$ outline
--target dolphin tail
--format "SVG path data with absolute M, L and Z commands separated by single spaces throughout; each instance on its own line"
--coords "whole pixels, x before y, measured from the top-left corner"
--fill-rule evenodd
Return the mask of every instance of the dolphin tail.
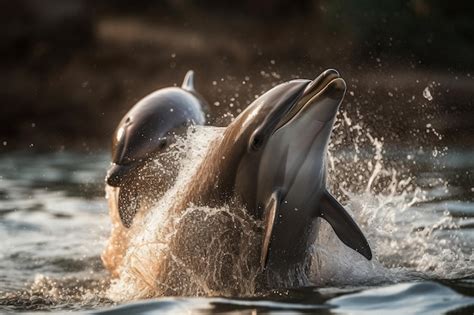
M 181 87 L 182 87 L 182 89 L 192 92 L 195 92 L 194 81 L 194 72 L 193 70 L 189 70 L 186 74 Z
M 338 237 L 344 244 L 356 251 L 370 261 L 372 258 L 372 253 L 367 240 L 355 221 L 352 218 L 344 208 L 329 192 L 325 191 L 321 199 L 321 207 L 319 216 L 326 220 L 331 226 Z

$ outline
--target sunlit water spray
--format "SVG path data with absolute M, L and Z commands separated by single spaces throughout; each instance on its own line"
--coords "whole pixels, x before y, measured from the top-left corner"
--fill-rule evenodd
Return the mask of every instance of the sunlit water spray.
M 143 298 L 174 295 L 231 296 L 253 296 L 267 293 L 259 287 L 259 252 L 263 224 L 252 219 L 241 207 L 231 204 L 213 208 L 190 205 L 180 213 L 169 213 L 169 208 L 191 182 L 200 180 L 193 175 L 212 141 L 221 137 L 223 128 L 198 127 L 184 140 L 178 141 L 166 156 L 151 165 L 152 172 L 145 172 L 138 180 L 149 183 L 150 178 L 176 176 L 176 182 L 168 187 L 153 207 L 138 212 L 131 229 L 124 229 L 120 222 L 112 222 L 119 246 L 112 249 L 108 256 L 116 258 L 116 278 L 111 279 L 103 269 L 98 256 L 109 230 L 110 217 L 106 213 L 102 195 L 87 197 L 86 191 L 76 183 L 102 183 L 104 169 L 109 159 L 108 155 L 83 157 L 78 167 L 76 154 L 66 153 L 44 157 L 2 158 L 0 188 L 10 196 L 2 200 L 3 217 L 1 233 L 7 241 L 13 234 L 11 247 L 4 248 L 2 288 L 0 306 L 10 309 L 81 309 L 105 307 L 113 301 L 128 301 Z M 436 143 L 442 135 L 430 125 L 414 134 L 424 135 L 427 145 L 399 147 L 393 152 L 392 141 L 369 129 L 358 114 L 340 112 L 330 143 L 328 159 L 328 187 L 354 215 L 366 235 L 374 253 L 374 259 L 370 262 L 341 243 L 328 224 L 322 221 L 316 242 L 310 246 L 310 269 L 301 283 L 321 287 L 344 287 L 377 286 L 396 282 L 423 279 L 473 279 L 473 263 L 472 202 L 459 195 L 459 191 L 472 191 L 471 183 L 461 183 L 461 187 L 452 184 L 450 174 L 458 172 L 454 164 L 466 169 L 472 165 L 469 155 L 457 155 Z M 59 180 L 70 184 L 55 192 L 53 185 Z M 43 185 L 50 185 L 52 190 L 44 189 Z M 444 170 L 444 162 L 449 162 L 448 168 Z
M 410 167 L 411 158 L 396 159 L 385 152 L 383 138 L 378 138 L 366 129 L 362 121 L 354 122 L 343 111 L 337 119 L 328 154 L 329 189 L 336 194 L 353 214 L 365 233 L 374 252 L 374 259 L 370 262 L 341 243 L 328 224 L 323 221 L 316 242 L 310 246 L 310 271 L 301 282 L 309 286 L 347 286 L 372 285 L 424 278 L 457 278 L 474 274 L 472 251 L 466 251 L 459 239 L 440 233 L 445 229 L 455 229 L 458 223 L 446 212 L 438 213 L 426 205 L 436 199 L 440 190 L 446 189 L 446 182 L 441 179 L 429 189 L 420 185 Z M 120 301 L 168 295 L 199 295 L 250 296 L 258 293 L 258 260 L 262 231 L 261 222 L 255 221 L 241 207 L 231 204 L 216 208 L 190 206 L 179 214 L 168 212 L 174 200 L 179 197 L 191 180 L 200 180 L 193 176 L 209 145 L 222 134 L 223 128 L 198 127 L 190 132 L 186 140 L 179 141 L 175 147 L 180 153 L 180 169 L 175 183 L 152 208 L 138 215 L 128 236 L 130 240 L 118 272 L 119 277 L 113 281 L 106 295 L 113 300 Z
M 364 125 L 363 120 L 354 123 L 343 111 L 336 123 L 329 151 L 329 188 L 339 195 L 361 225 L 375 254 L 375 260 L 368 262 L 339 242 L 329 226 L 325 223 L 320 231 L 319 240 L 313 247 L 313 257 L 317 262 L 315 276 L 316 284 L 329 285 L 373 284 L 427 278 L 434 279 L 461 278 L 469 276 L 474 273 L 472 248 L 455 234 L 442 233 L 446 230 L 451 231 L 459 228 L 458 222 L 448 211 L 438 212 L 431 205 L 437 202 L 437 198 L 449 196 L 448 183 L 446 179 L 438 178 L 427 185 L 422 184 L 413 168 L 413 153 L 390 154 L 385 151 L 383 139 L 376 138 Z M 435 146 L 436 140 L 441 140 L 442 136 L 429 125 L 426 132 L 434 137 L 431 142 Z M 435 167 L 435 161 L 428 159 L 427 163 L 432 163 L 431 168 Z M 448 152 L 446 147 L 440 154 L 446 156 Z
M 179 141 L 172 149 L 187 153 L 176 155 L 182 157 L 180 170 L 175 183 L 153 207 L 137 216 L 129 235 L 130 241 L 119 270 L 119 278 L 113 282 L 108 294 L 113 300 L 129 300 L 156 296 L 175 295 L 250 295 L 254 293 L 258 266 L 258 248 L 260 241 L 260 225 L 241 208 L 224 205 L 219 208 L 198 207 L 192 205 L 178 214 L 170 212 L 171 206 L 191 181 L 200 180 L 193 177 L 197 166 L 202 160 L 209 145 L 222 134 L 222 128 L 206 127 L 197 127 L 191 131 L 186 139 Z

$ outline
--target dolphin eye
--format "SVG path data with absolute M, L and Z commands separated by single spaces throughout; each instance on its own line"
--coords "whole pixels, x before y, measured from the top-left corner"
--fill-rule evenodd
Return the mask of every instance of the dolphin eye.
M 252 138 L 251 140 L 250 147 L 251 150 L 256 151 L 260 149 L 264 143 L 264 138 L 263 136 L 259 134 L 255 134 Z

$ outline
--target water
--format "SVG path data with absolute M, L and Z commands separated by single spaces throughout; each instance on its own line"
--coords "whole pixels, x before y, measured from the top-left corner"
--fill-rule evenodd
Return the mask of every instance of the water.
M 109 229 L 109 221 L 103 196 L 102 178 L 107 159 L 106 154 L 90 155 L 63 152 L 54 154 L 34 155 L 23 153 L 13 153 L 0 157 L 0 194 L 1 198 L 0 223 L 1 247 L 0 272 L 1 296 L 0 303 L 2 310 L 33 310 L 70 308 L 75 309 L 92 306 L 102 302 L 94 296 L 96 292 L 101 291 L 108 281 L 99 257 Z
M 108 164 L 108 154 L 67 152 L 48 154 L 11 153 L 0 156 L 0 235 L 2 240 L 0 266 L 0 311 L 71 311 L 122 314 L 228 313 L 239 314 L 273 313 L 376 314 L 383 312 L 389 314 L 472 314 L 474 310 L 474 207 L 473 152 L 459 149 L 441 149 L 435 154 L 431 148 L 391 147 L 369 133 L 358 134 L 360 128 L 353 128 L 351 121 L 342 117 L 337 124 L 330 151 L 329 187 L 356 216 L 372 247 L 375 259 L 369 262 L 341 244 L 324 222 L 316 244 L 311 248 L 312 268 L 304 288 L 261 292 L 256 286 L 255 247 L 251 245 L 259 241 L 259 224 L 237 208 L 223 206 L 219 208 L 191 207 L 179 215 L 166 215 L 166 206 L 192 176 L 193 168 L 199 161 L 209 140 L 220 135 L 218 128 L 195 132 L 190 145 L 181 147 L 186 153 L 177 182 L 163 197 L 159 205 L 140 216 L 134 224 L 137 228 L 130 233 L 131 245 L 125 250 L 119 279 L 111 279 L 101 262 L 100 256 L 106 245 L 111 229 L 102 179 Z M 354 133 L 349 143 L 340 135 Z M 206 250 L 212 254 L 198 261 Z

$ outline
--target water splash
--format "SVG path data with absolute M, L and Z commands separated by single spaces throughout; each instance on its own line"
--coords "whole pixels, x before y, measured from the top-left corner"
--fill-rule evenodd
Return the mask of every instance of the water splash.
M 109 305 L 113 305 L 112 301 L 106 298 L 105 293 L 109 283 L 108 279 L 104 277 L 92 277 L 88 278 L 66 277 L 59 279 L 41 274 L 37 274 L 32 282 L 27 289 L 0 294 L 0 306 L 3 306 L 12 311 L 22 310 L 20 311 L 31 310 L 37 311 L 44 310 L 79 310 L 92 309 Z
M 251 295 L 255 290 L 255 281 L 258 265 L 258 256 L 257 249 L 260 242 L 260 223 L 254 220 L 241 208 L 225 206 L 218 208 L 212 208 L 191 206 L 180 214 L 168 213 L 169 207 L 193 178 L 196 167 L 202 159 L 211 141 L 222 134 L 222 128 L 198 128 L 188 135 L 184 145 L 178 147 L 187 152 L 181 161 L 181 167 L 175 185 L 165 193 L 157 205 L 146 211 L 141 212 L 135 219 L 134 225 L 128 235 L 131 239 L 118 272 L 119 278 L 114 280 L 107 296 L 115 300 L 127 300 L 167 295 Z
M 423 91 L 423 97 L 428 100 L 431 101 L 433 100 L 433 97 L 430 90 L 430 87 L 427 86 Z
M 441 198 L 449 197 L 448 181 L 443 178 L 431 179 L 429 185 L 424 185 L 422 179 L 416 172 L 420 172 L 420 168 L 412 168 L 410 154 L 406 159 L 400 158 L 404 154 L 384 151 L 383 138 L 374 137 L 370 130 L 365 128 L 362 118 L 355 125 L 344 111 L 335 126 L 334 136 L 329 149 L 329 187 L 344 200 L 365 233 L 375 254 L 375 260 L 368 262 L 339 242 L 328 225 L 323 224 L 317 244 L 313 250 L 313 257 L 316 261 L 315 284 L 340 284 L 351 285 L 358 283 L 396 282 L 411 279 L 429 278 L 433 279 L 460 278 L 474 275 L 474 268 L 472 264 L 473 252 L 457 235 L 442 232 L 459 229 L 459 222 L 448 211 L 438 212 L 432 204 L 439 204 Z M 430 124 L 427 129 L 434 136 L 432 143 L 443 138 Z M 428 168 L 432 169 L 438 161 L 432 161 L 430 156 L 426 153 Z M 447 150 L 443 150 L 442 155 L 447 156 Z
M 167 216 L 161 209 L 176 196 L 192 176 L 194 168 L 201 160 L 210 142 L 221 135 L 222 129 L 204 127 L 190 135 L 189 139 L 176 144 L 177 150 L 169 152 L 170 160 L 179 162 L 178 184 L 170 186 L 162 197 L 163 205 L 138 214 L 140 224 L 124 237 L 133 241 L 133 246 L 123 243 L 123 257 L 118 259 L 116 276 L 111 287 L 98 257 L 109 228 L 110 219 L 106 214 L 102 196 L 103 172 L 109 160 L 109 155 L 80 155 L 66 152 L 49 155 L 6 155 L 1 157 L 1 196 L 2 236 L 9 241 L 3 248 L 0 301 L 0 310 L 79 310 L 108 306 L 114 301 L 122 301 L 167 294 L 252 296 L 258 291 L 254 244 L 260 244 L 261 225 L 233 204 L 215 208 L 190 207 L 179 216 Z M 426 145 L 391 148 L 390 135 L 368 129 L 361 114 L 341 112 L 331 142 L 329 158 L 329 188 L 356 217 L 374 250 L 375 259 L 370 263 L 341 244 L 327 224 L 322 220 L 319 237 L 311 249 L 312 262 L 307 285 L 325 286 L 322 290 L 341 290 L 341 285 L 350 290 L 361 290 L 360 285 L 368 286 L 423 278 L 436 279 L 467 279 L 465 292 L 472 292 L 474 245 L 472 194 L 472 152 L 454 152 L 437 143 L 444 136 L 427 121 L 414 136 Z M 147 176 L 167 171 L 168 162 L 156 161 L 150 174 L 142 174 L 145 182 L 150 180 Z M 316 293 L 312 292 L 304 297 L 313 299 Z M 429 291 L 422 298 L 430 301 Z M 168 230 L 159 230 L 161 226 L 169 226 Z
M 423 178 L 417 174 L 420 169 L 413 169 L 413 153 L 391 152 L 384 149 L 384 138 L 376 135 L 364 125 L 362 117 L 357 117 L 356 124 L 347 112 L 342 112 L 336 123 L 328 155 L 328 183 L 330 190 L 338 196 L 352 213 L 366 235 L 376 256 L 370 263 L 340 242 L 328 224 L 322 221 L 316 242 L 310 247 L 311 259 L 307 285 L 327 286 L 347 285 L 351 286 L 398 282 L 411 279 L 432 278 L 454 278 L 474 274 L 472 250 L 466 249 L 458 238 L 442 231 L 456 229 L 459 223 L 447 212 L 438 213 L 429 205 L 446 194 L 447 182 L 440 178 L 427 186 L 423 184 Z M 168 295 L 247 296 L 255 294 L 258 288 L 258 253 L 261 231 L 261 223 L 254 220 L 242 209 L 232 204 L 214 208 L 191 206 L 179 215 L 167 213 L 169 206 L 188 184 L 211 142 L 222 135 L 222 128 L 199 127 L 181 144 L 180 169 L 176 182 L 153 208 L 138 215 L 129 235 L 130 241 L 118 272 L 119 277 L 114 280 L 108 292 L 108 298 L 120 301 Z M 430 134 L 439 139 L 437 131 Z

